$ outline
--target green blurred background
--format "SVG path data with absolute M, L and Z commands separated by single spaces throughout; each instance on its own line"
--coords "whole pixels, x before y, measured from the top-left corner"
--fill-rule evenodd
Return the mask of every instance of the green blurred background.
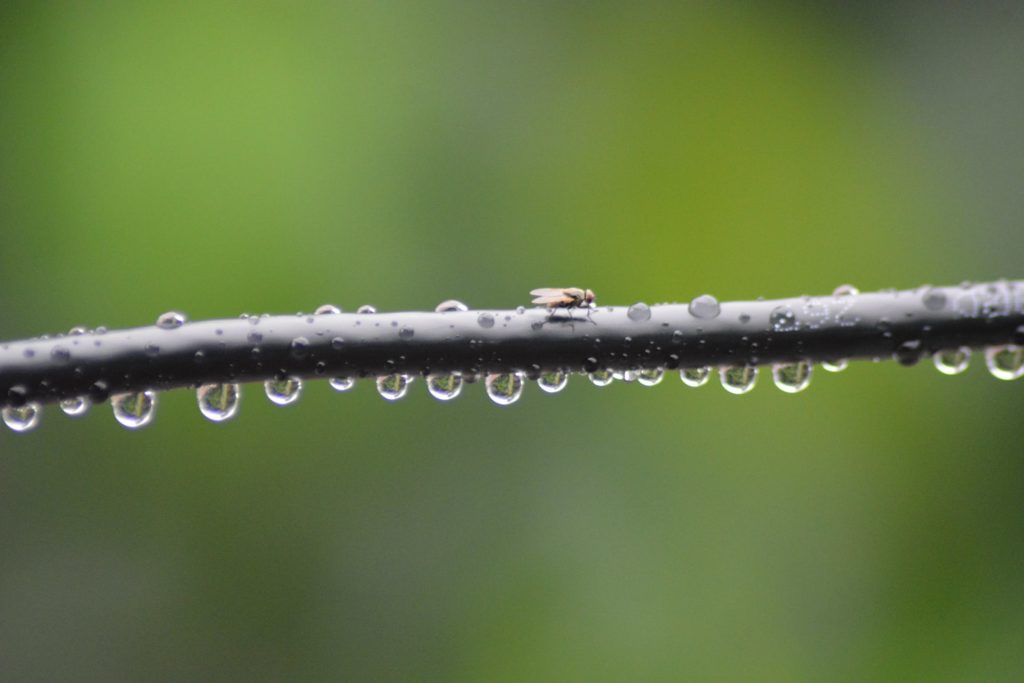
M 602 304 L 683 300 L 707 291 L 723 299 L 826 293 L 845 281 L 866 289 L 1022 276 L 1024 193 L 1024 14 L 1018 5 L 915 3 L 275 3 L 4 2 L 0 9 L 0 338 L 21 338 L 78 325 L 133 326 L 175 307 L 195 318 L 314 309 L 319 304 L 426 310 L 452 296 L 473 306 L 513 307 L 538 285 L 591 286 Z M 499 409 L 474 385 L 450 405 L 431 400 L 420 383 L 398 404 L 384 403 L 368 383 L 343 396 L 317 381 L 294 407 L 275 408 L 251 385 L 235 421 L 217 426 L 201 418 L 189 391 L 162 395 L 156 423 L 135 434 L 117 426 L 105 405 L 76 421 L 49 409 L 34 434 L 0 433 L 0 679 L 23 680 L 679 681 L 1020 680 L 1024 674 L 1024 525 L 1021 384 L 994 381 L 977 360 L 967 374 L 950 379 L 922 365 L 858 364 L 838 376 L 819 372 L 809 391 L 791 397 L 763 378 L 753 394 L 734 398 L 715 384 L 691 391 L 672 376 L 656 388 L 617 384 L 601 390 L 578 378 L 556 397 L 529 386 L 522 402 Z

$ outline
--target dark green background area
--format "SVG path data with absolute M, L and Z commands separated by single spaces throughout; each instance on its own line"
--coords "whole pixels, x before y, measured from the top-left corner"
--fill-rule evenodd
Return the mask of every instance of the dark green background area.
M 0 6 L 0 339 L 27 337 L 79 325 L 134 326 L 175 308 L 199 318 L 314 309 L 319 304 L 429 310 L 448 297 L 483 307 L 514 307 L 536 286 L 593 287 L 601 303 L 685 301 L 706 291 L 724 299 L 827 293 L 845 281 L 867 289 L 1023 276 L 1024 13 L 987 3 L 956 10 L 931 4 L 707 3 L 5 3 Z M 856 364 L 840 375 L 818 372 L 806 393 L 783 395 L 763 376 L 752 394 L 735 398 L 716 385 L 690 390 L 673 374 L 655 389 L 617 383 L 603 390 L 578 377 L 557 397 L 530 386 L 520 403 L 499 409 L 474 385 L 450 405 L 433 401 L 418 381 L 405 400 L 389 405 L 365 382 L 343 396 L 316 381 L 293 407 L 273 407 L 257 386 L 246 386 L 239 417 L 219 426 L 203 420 L 189 391 L 162 394 L 155 424 L 135 434 L 116 425 L 106 404 L 75 421 L 50 408 L 33 434 L 0 433 L 0 678 L 7 680 L 841 681 L 846 680 L 1012 681 L 1024 675 L 1024 458 L 1020 384 L 996 381 L 977 358 L 965 376 L 943 377 L 930 365 Z

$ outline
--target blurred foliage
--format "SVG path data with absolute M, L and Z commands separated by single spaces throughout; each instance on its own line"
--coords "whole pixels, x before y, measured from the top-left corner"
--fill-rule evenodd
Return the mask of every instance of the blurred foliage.
M 0 11 L 0 339 L 91 325 L 142 325 L 172 307 L 198 318 L 373 303 L 383 310 L 427 309 L 452 296 L 475 306 L 512 307 L 537 286 L 591 286 L 602 303 L 683 300 L 707 291 L 723 299 L 822 293 L 847 280 L 865 289 L 1021 275 L 1019 114 L 1024 22 L 1012 7 L 937 9 L 927 4 L 447 3 L 3 3 Z M 314 382 L 295 406 L 276 408 L 249 386 L 237 419 L 219 426 L 202 420 L 189 391 L 163 394 L 155 425 L 135 434 L 117 427 L 105 405 L 79 421 L 49 411 L 32 435 L 0 434 L 0 675 L 5 680 L 885 680 L 1018 680 L 1024 668 L 1024 591 L 1020 385 L 996 382 L 976 363 L 964 377 L 944 378 L 927 365 L 856 364 L 840 376 L 819 372 L 809 391 L 791 397 L 762 384 L 740 399 L 712 386 L 692 391 L 672 377 L 654 389 L 617 384 L 601 390 L 578 378 L 557 397 L 529 388 L 521 403 L 499 410 L 474 386 L 450 405 L 432 401 L 420 381 L 402 402 L 386 405 L 367 382 L 343 397 Z

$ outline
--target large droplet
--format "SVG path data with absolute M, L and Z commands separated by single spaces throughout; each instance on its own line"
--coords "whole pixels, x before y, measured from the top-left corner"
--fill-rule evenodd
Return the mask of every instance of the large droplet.
M 377 313 L 377 309 L 374 306 L 367 304 L 358 307 L 355 313 L 362 314 L 373 314 Z
M 679 371 L 682 382 L 689 387 L 699 387 L 704 385 L 710 380 L 711 367 L 706 367 L 687 368 L 683 368 Z
M 599 369 L 591 372 L 588 374 L 590 380 L 595 386 L 602 387 L 610 385 L 614 380 L 613 373 L 607 369 Z
M 400 399 L 407 395 L 410 379 L 407 375 L 397 373 L 378 377 L 376 381 L 378 392 L 385 399 L 391 401 L 395 401 Z
M 612 373 L 613 378 L 626 383 L 631 383 L 636 381 L 638 372 L 636 370 L 628 369 L 626 370 L 613 370 Z
M 201 385 L 197 390 L 197 400 L 199 409 L 202 415 L 211 421 L 220 422 L 227 420 L 235 416 L 238 410 L 240 397 L 240 388 L 238 384 L 232 383 L 216 383 Z
M 561 391 L 567 386 L 569 379 L 569 374 L 562 370 L 554 370 L 552 371 L 542 372 L 537 380 L 538 386 L 547 393 L 556 393 Z
M 450 299 L 442 302 L 435 307 L 435 312 L 460 312 L 467 311 L 468 307 L 463 303 L 454 299 Z
M 509 405 L 515 402 L 521 397 L 524 387 L 524 375 L 520 372 L 512 372 L 510 373 L 495 373 L 487 375 L 485 382 L 487 394 L 492 401 L 499 405 Z
M 116 394 L 111 397 L 111 405 L 115 419 L 123 426 L 130 429 L 137 429 L 149 424 L 154 419 L 157 400 L 155 392 L 148 390 L 140 392 Z
M 709 294 L 703 294 L 693 299 L 689 304 L 688 309 L 691 315 L 697 318 L 704 319 L 712 319 L 716 317 L 720 314 L 721 309 L 719 301 L 713 296 Z
M 317 308 L 314 312 L 315 315 L 328 315 L 339 314 L 341 313 L 341 309 L 331 304 L 323 304 Z
M 787 393 L 799 393 L 809 386 L 812 375 L 812 366 L 810 362 L 802 360 L 794 363 L 783 363 L 775 364 L 772 369 L 774 383 L 777 388 Z
M 90 398 L 83 396 L 64 399 L 59 402 L 59 407 L 64 414 L 69 416 L 76 417 L 85 414 L 91 406 Z
M 175 311 L 169 311 L 159 316 L 156 322 L 157 327 L 164 329 L 173 329 L 178 328 L 184 325 L 186 321 L 186 316 L 182 313 Z
M 664 369 L 660 368 L 647 368 L 639 371 L 637 375 L 637 379 L 640 384 L 648 387 L 657 385 L 663 380 L 664 374 Z
M 430 395 L 439 400 L 444 401 L 448 401 L 457 397 L 461 392 L 463 385 L 462 377 L 460 373 L 454 373 L 450 374 L 428 375 L 426 382 Z
M 479 314 L 477 319 L 478 325 L 482 328 L 492 328 L 495 323 L 495 319 L 492 313 L 484 312 Z
M 835 288 L 832 295 L 836 297 L 847 296 L 854 296 L 859 294 L 860 292 L 858 288 L 850 284 L 842 284 Z
M 351 377 L 335 377 L 329 379 L 328 382 L 331 388 L 338 392 L 344 392 L 353 388 L 355 384 L 355 379 Z
M 720 368 L 720 380 L 723 387 L 729 392 L 737 395 L 744 394 L 753 389 L 756 383 L 758 368 L 755 366 L 744 365 Z
M 991 347 L 986 350 L 986 363 L 991 374 L 998 379 L 1007 380 L 1015 380 L 1024 375 L 1024 346 L 1011 345 Z
M 840 372 L 844 370 L 848 367 L 849 363 L 848 359 L 833 359 L 831 360 L 823 361 L 820 367 L 829 372 Z
M 971 348 L 964 346 L 954 349 L 944 349 L 936 352 L 933 356 L 933 361 L 936 367 L 942 374 L 951 375 L 956 375 L 965 371 L 969 365 L 971 354 Z
M 282 406 L 291 404 L 298 400 L 301 394 L 303 384 L 300 379 L 292 377 L 281 377 L 267 380 L 264 383 L 264 387 L 267 398 L 274 404 Z
M 0 413 L 3 421 L 7 427 L 16 432 L 24 432 L 32 430 L 38 425 L 42 408 L 38 403 L 31 402 L 17 407 L 11 406 L 4 407 Z
M 651 317 L 651 309 L 645 302 L 637 302 L 628 307 L 627 312 L 627 317 L 634 322 L 641 322 L 649 320 Z

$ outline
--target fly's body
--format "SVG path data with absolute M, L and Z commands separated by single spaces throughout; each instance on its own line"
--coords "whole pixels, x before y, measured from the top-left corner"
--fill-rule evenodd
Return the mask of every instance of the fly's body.
M 591 311 L 595 306 L 595 297 L 593 291 L 589 289 L 573 288 L 543 288 L 530 291 L 533 297 L 532 304 L 544 305 L 553 313 L 558 309 L 587 309 L 588 319 Z

